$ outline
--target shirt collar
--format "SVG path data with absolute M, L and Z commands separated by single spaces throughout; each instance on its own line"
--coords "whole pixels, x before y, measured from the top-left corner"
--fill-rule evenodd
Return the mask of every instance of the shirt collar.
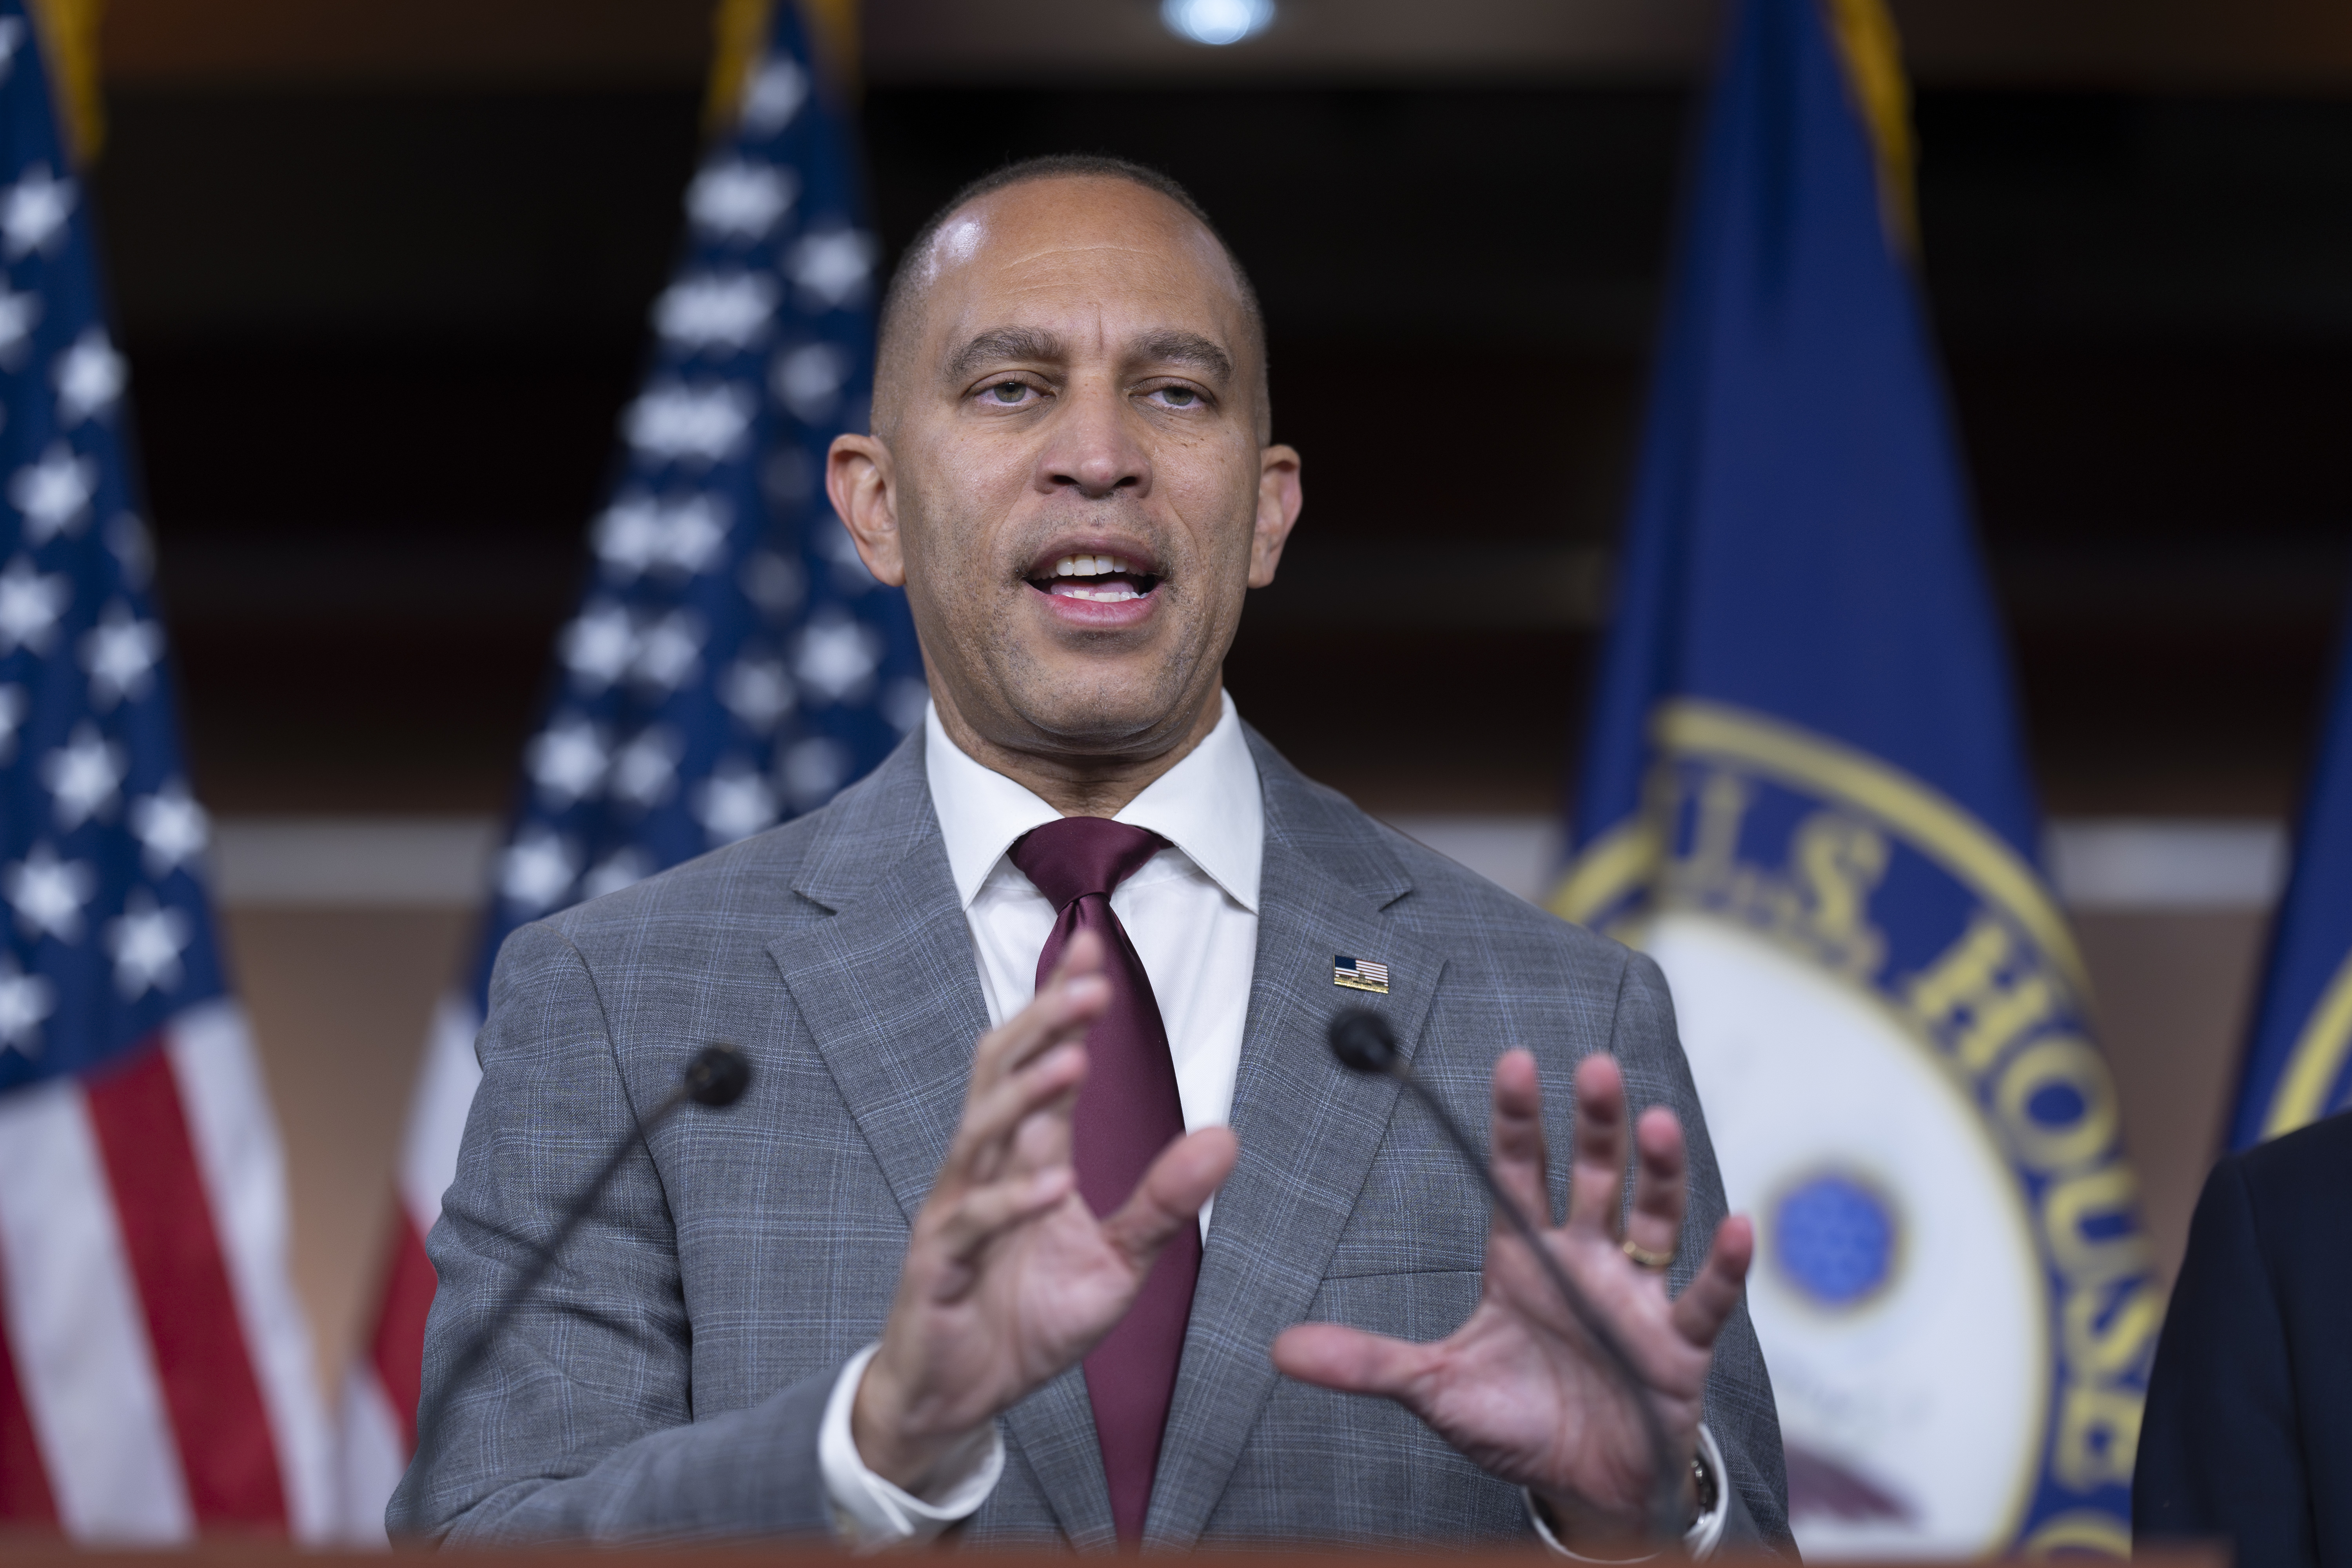
M 1239 904 L 1255 913 L 1257 910 L 1264 845 L 1264 808 L 1260 782 L 1230 693 L 1222 693 L 1220 720 L 1200 744 L 1136 796 L 1114 819 L 1154 831 L 1178 847 Z M 972 759 L 950 740 L 933 705 L 927 709 L 925 762 L 929 789 L 960 900 L 968 910 L 994 867 L 1019 837 L 1061 815 L 1027 788 Z

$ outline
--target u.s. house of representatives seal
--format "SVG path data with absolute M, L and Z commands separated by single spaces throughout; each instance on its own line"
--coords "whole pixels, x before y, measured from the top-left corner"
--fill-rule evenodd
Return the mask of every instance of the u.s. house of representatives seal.
M 1552 907 L 1652 952 L 1666 972 L 1732 1205 L 1756 1218 L 1760 1247 L 1749 1302 L 1775 1385 L 1789 1456 L 1794 1528 L 1808 1555 L 1973 1553 L 2069 1547 L 2128 1552 L 2127 1493 L 2147 1363 L 2160 1317 L 2109 1075 L 2091 1039 L 2087 984 L 2074 941 L 2038 873 L 2006 842 L 1932 787 L 1866 754 L 1776 720 L 1721 704 L 1679 699 L 1655 708 L 1642 808 L 1580 856 Z

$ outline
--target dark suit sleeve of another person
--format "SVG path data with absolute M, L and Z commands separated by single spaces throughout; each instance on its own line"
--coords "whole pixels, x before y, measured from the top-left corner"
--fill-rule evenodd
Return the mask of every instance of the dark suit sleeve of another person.
M 830 1519 L 817 1457 L 817 1430 L 838 1370 L 803 1378 L 749 1406 L 695 1421 L 692 1338 L 667 1205 L 653 1152 L 641 1138 L 613 1184 L 487 1360 L 453 1395 L 434 1463 L 411 1465 L 386 1513 L 392 1535 L 471 1543 L 830 1533 Z M 427 1324 L 424 1379 L 427 1400 L 559 1216 L 662 1086 L 624 1083 L 591 971 L 564 934 L 544 923 L 518 930 L 500 951 L 478 1052 L 485 1076 L 471 1105 L 458 1173 L 427 1244 L 439 1283 Z
M 2136 1538 L 2229 1539 L 2242 1565 L 2352 1564 L 2352 1117 L 2340 1116 L 2221 1162 L 2206 1183 L 2157 1353 L 2137 1459 L 2132 1504 Z
M 1787 1522 L 1785 1464 L 1769 1376 L 1743 1298 L 1717 1338 L 1702 1415 L 1716 1438 L 1728 1470 L 1727 1513 L 1720 1549 L 1731 1552 L 1769 1550 L 1794 1559 L 1798 1553 Z M 1638 952 L 1628 954 L 1610 1050 L 1630 1070 L 1662 1074 L 1670 1087 L 1665 1100 L 1683 1122 L 1690 1160 L 1689 1203 L 1670 1283 L 1679 1292 L 1706 1256 L 1727 1206 L 1703 1112 L 1678 1037 L 1669 989 L 1654 960 Z

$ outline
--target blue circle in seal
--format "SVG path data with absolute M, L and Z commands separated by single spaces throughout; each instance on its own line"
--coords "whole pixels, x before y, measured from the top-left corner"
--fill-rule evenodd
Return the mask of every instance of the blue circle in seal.
M 1834 1309 L 1854 1307 L 1884 1287 L 1894 1270 L 1898 1226 L 1889 1204 L 1874 1187 L 1847 1174 L 1832 1172 L 1810 1176 L 1787 1191 L 1777 1205 L 1772 1229 L 1775 1261 L 1783 1274 L 1819 1306 Z

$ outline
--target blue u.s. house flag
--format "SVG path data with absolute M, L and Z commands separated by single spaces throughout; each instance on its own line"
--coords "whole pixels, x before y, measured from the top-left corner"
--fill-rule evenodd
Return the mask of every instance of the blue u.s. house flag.
M 422 1246 L 449 1181 L 478 1072 L 472 1050 L 498 947 L 517 927 L 814 808 L 877 763 L 922 717 L 928 699 L 905 597 L 867 574 L 822 488 L 826 450 L 836 433 L 865 429 L 872 387 L 877 261 L 845 124 L 812 57 L 794 0 L 781 0 L 745 77 L 737 121 L 713 146 L 685 195 L 688 247 L 670 285 L 653 305 L 654 357 L 639 395 L 623 414 L 619 478 L 590 535 L 594 562 L 577 613 L 561 635 L 549 706 L 524 754 L 520 790 L 467 985 L 444 1003 L 431 1032 L 402 1154 L 383 1294 L 368 1350 L 347 1373 L 343 1402 L 344 1498 L 352 1538 L 382 1540 L 383 1506 L 414 1447 L 424 1320 L 435 1281 Z
M 2310 784 L 2297 837 L 2294 871 L 2274 926 L 2263 987 L 2231 1128 L 2231 1147 L 2242 1149 L 2352 1107 L 2352 636 L 2347 636 L 2322 752 Z
M 1647 949 L 1665 969 L 1733 1205 L 1755 1216 L 1760 1244 L 1748 1301 L 1772 1374 L 1789 1458 L 1793 1528 L 1807 1556 L 1962 1554 L 2064 1547 L 2127 1552 L 2127 1496 L 2146 1371 L 2159 1312 L 2079 953 L 2036 861 L 2036 823 L 2001 650 L 1909 251 L 1908 163 L 1900 68 L 1877 0 L 1745 0 L 1716 93 L 1669 307 L 1608 647 L 1571 829 L 1576 853 L 1553 908 Z

